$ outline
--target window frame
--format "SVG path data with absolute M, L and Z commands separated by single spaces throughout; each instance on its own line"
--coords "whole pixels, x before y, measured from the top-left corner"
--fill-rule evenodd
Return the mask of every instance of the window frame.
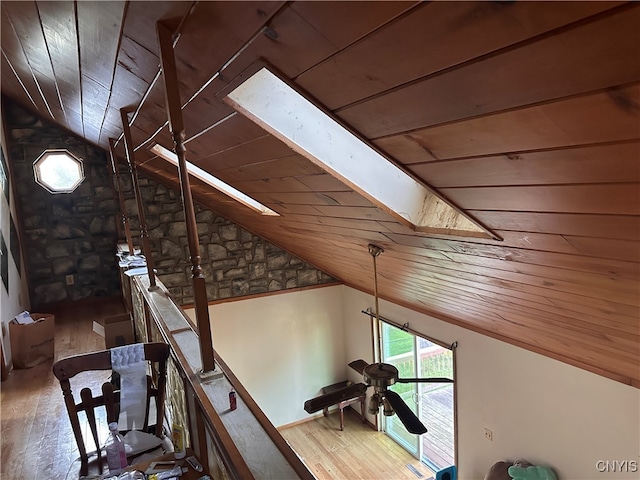
M 45 149 L 33 163 L 33 167 L 35 182 L 50 193 L 53 194 L 58 194 L 71 193 L 79 187 L 85 179 L 84 164 L 83 160 L 66 149 Z M 42 177 L 42 173 L 40 167 L 47 159 L 54 155 L 64 155 L 78 165 L 79 176 L 76 182 L 68 188 L 55 188 Z

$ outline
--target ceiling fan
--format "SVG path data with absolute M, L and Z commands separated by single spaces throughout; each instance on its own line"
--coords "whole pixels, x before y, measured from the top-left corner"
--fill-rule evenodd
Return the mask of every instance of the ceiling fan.
M 349 362 L 350 367 L 363 375 L 363 383 L 352 384 L 335 391 L 307 400 L 304 405 L 304 409 L 309 413 L 313 413 L 348 399 L 363 395 L 369 386 L 373 386 L 375 390 L 369 401 L 368 410 L 370 414 L 377 414 L 381 405 L 385 416 L 396 414 L 409 433 L 420 434 L 426 433 L 427 429 L 420 420 L 406 404 L 399 394 L 387 388 L 396 383 L 453 383 L 453 379 L 436 377 L 428 378 L 400 378 L 396 367 L 387 363 L 375 363 L 369 364 L 362 359 Z M 375 283 L 374 287 L 376 318 L 379 319 L 378 308 L 376 258 L 383 250 L 379 247 L 369 244 L 369 251 L 373 258 Z
M 408 431 L 414 434 L 421 434 L 426 433 L 427 429 L 419 419 L 407 405 L 398 393 L 387 388 L 396 383 L 412 383 L 416 382 L 427 383 L 451 383 L 454 381 L 447 378 L 399 378 L 397 368 L 391 364 L 383 363 L 377 363 L 369 364 L 363 360 L 355 360 L 348 365 L 363 375 L 364 383 L 353 384 L 336 391 L 316 397 L 305 402 L 304 409 L 309 413 L 313 413 L 340 402 L 344 400 L 362 395 L 368 387 L 373 386 L 375 391 L 369 401 L 368 411 L 372 414 L 377 414 L 382 404 L 384 415 L 390 416 L 395 413 Z

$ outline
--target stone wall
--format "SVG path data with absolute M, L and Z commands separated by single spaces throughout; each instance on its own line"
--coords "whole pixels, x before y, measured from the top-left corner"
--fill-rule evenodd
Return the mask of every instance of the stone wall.
M 307 263 L 196 203 L 195 208 L 202 267 L 205 276 L 209 301 L 335 282 L 333 278 Z M 193 304 L 193 298 L 188 243 L 181 199 L 179 194 L 158 183 L 140 176 L 139 182 L 145 207 L 145 215 L 156 269 L 159 277 L 180 305 Z M 121 182 L 136 247 L 140 246 L 139 227 L 136 204 L 131 188 L 131 181 L 123 171 L 121 175 Z
M 26 242 L 25 251 L 32 305 L 36 307 L 47 303 L 120 293 L 119 281 L 114 254 L 118 235 L 116 220 L 120 219 L 106 153 L 63 130 L 38 118 L 5 99 L 5 112 L 11 161 L 13 165 Z M 335 282 L 333 278 L 296 257 L 201 206 L 196 203 L 195 207 L 203 268 L 209 301 Z M 139 174 L 139 178 L 153 257 L 158 276 L 181 306 L 193 303 L 193 298 L 188 245 L 180 194 Z M 35 182 L 32 164 L 46 148 L 65 148 L 84 161 L 85 181 L 71 194 L 51 194 Z M 136 248 L 141 245 L 136 203 L 127 169 L 121 167 L 121 183 Z M 66 275 L 74 275 L 74 285 L 66 285 Z
M 12 163 L 18 210 L 24 235 L 23 244 L 32 309 L 36 311 L 40 306 L 66 300 L 76 300 L 87 297 L 117 295 L 120 289 L 119 278 L 114 259 L 114 250 L 117 239 L 115 220 L 115 205 L 111 178 L 108 172 L 105 153 L 67 132 L 41 119 L 9 101 L 3 101 L 9 150 L 8 160 Z M 83 160 L 85 179 L 73 193 L 52 194 L 35 182 L 33 163 L 45 149 L 65 149 Z M 67 275 L 74 282 L 68 286 Z

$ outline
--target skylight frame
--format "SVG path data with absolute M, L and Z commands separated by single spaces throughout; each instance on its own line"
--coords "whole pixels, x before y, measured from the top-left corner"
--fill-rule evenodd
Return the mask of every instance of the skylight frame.
M 406 225 L 417 231 L 446 235 L 500 239 L 494 234 L 460 210 L 413 176 L 398 166 L 328 112 L 311 100 L 295 86 L 263 61 L 258 61 L 251 66 L 233 82 L 218 94 L 225 102 L 325 171 L 359 193 Z M 399 180 L 403 182 L 398 186 L 392 185 L 391 180 Z M 348 158 L 355 161 L 345 162 L 339 158 Z
M 195 178 L 207 184 L 236 201 L 258 213 L 265 216 L 281 216 L 278 213 L 216 177 L 191 162 L 186 161 L 187 171 Z M 175 153 L 159 144 L 155 144 L 149 149 L 154 153 L 160 157 L 178 167 L 178 158 Z

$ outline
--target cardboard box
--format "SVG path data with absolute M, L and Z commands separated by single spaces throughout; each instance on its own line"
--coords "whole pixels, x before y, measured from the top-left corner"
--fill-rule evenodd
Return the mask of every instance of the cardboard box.
M 106 348 L 110 348 L 134 343 L 134 338 L 132 321 L 129 313 L 122 314 L 104 318 L 104 335 Z
M 14 319 L 9 324 L 9 332 L 13 365 L 16 368 L 30 368 L 43 362 L 54 358 L 54 347 L 55 325 L 54 315 L 41 313 L 31 313 L 30 315 L 35 323 L 20 324 Z

